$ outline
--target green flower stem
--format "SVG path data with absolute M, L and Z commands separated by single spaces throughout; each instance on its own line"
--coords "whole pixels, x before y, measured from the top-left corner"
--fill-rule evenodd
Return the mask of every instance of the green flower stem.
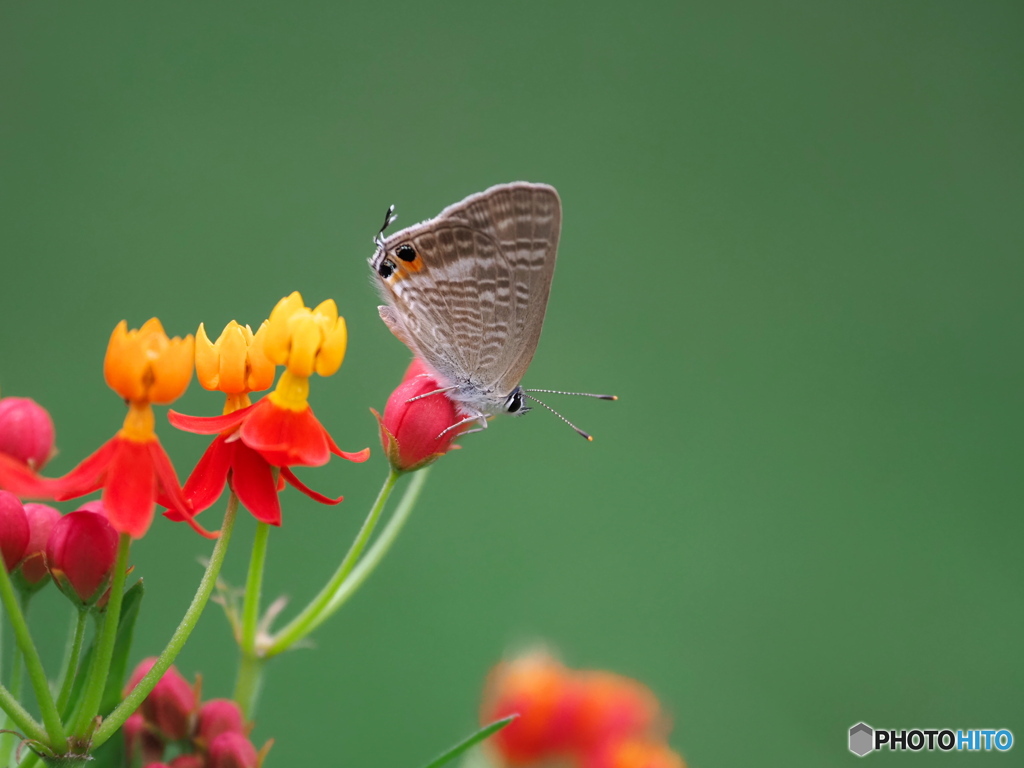
M 268 523 L 258 522 L 250 559 L 242 610 L 239 665 L 233 697 L 247 718 L 252 715 L 261 686 L 263 661 L 258 655 L 256 649 L 262 588 L 269 537 L 270 527 Z
M 220 534 L 200 583 L 190 605 L 178 626 L 151 669 L 113 711 L 103 721 L 93 736 L 92 747 L 97 748 L 113 736 L 128 718 L 138 707 L 173 663 L 196 625 L 214 589 L 229 545 L 238 507 L 237 497 L 232 493 L 228 503 Z
M 17 726 L 23 736 L 45 743 L 49 741 L 47 733 L 43 728 L 11 694 L 5 686 L 0 685 L 0 706 L 13 724 Z
M 319 623 L 318 618 L 329 606 L 334 596 L 356 564 L 371 536 L 400 474 L 391 469 L 378 495 L 353 543 L 333 576 L 314 599 L 304 608 L 302 612 L 272 638 L 264 653 L 265 658 L 269 658 L 284 651 L 303 638 Z
M 29 678 L 34 690 L 48 738 L 40 739 L 61 752 L 65 751 L 67 736 L 49 687 L 48 681 L 37 650 L 33 642 L 26 622 L 7 570 L 0 563 L 0 596 L 9 617 L 18 648 L 23 656 L 29 673 Z M 5 693 L 16 703 L 9 691 L 5 689 Z M 12 711 L 5 706 L 5 710 L 14 718 Z
M 76 676 L 87 623 L 88 610 L 79 610 L 64 671 L 60 689 L 56 704 L 59 711 L 63 711 L 71 694 Z
M 429 469 L 425 468 L 417 471 L 403 495 L 398 507 L 371 548 L 355 567 L 333 596 L 328 606 L 315 620 L 310 630 L 315 629 L 340 608 L 360 587 L 381 562 L 400 533 L 414 508 L 426 480 Z
M 266 659 L 244 650 L 241 651 L 233 698 L 248 721 L 253 716 L 262 686 L 263 670 Z
M 253 653 L 255 649 L 255 643 L 259 618 L 259 609 L 270 527 L 267 523 L 259 522 L 255 533 L 245 591 L 242 615 L 242 633 L 241 644 L 244 652 Z
M 119 540 L 112 581 L 109 590 L 109 597 L 102 623 L 95 640 L 95 650 L 83 694 L 82 703 L 72 729 L 75 734 L 80 736 L 84 735 L 90 730 L 92 722 L 98 714 L 113 654 L 125 584 L 131 543 L 130 534 L 122 533 Z

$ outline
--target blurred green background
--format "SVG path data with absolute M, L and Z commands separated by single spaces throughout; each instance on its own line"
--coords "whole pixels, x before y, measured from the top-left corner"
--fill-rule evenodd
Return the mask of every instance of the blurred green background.
M 494 183 L 518 179 L 554 183 L 564 200 L 564 231 L 546 326 L 527 385 L 618 392 L 618 404 L 562 399 L 555 404 L 597 437 L 590 446 L 545 412 L 499 421 L 437 466 L 412 521 L 383 567 L 340 615 L 316 634 L 317 648 L 288 654 L 270 668 L 254 739 L 277 739 L 268 765 L 417 766 L 473 728 L 484 674 L 504 653 L 543 639 L 573 666 L 611 668 L 649 683 L 676 719 L 672 742 L 692 765 L 852 765 L 845 730 L 860 719 L 879 727 L 1008 727 L 1023 739 L 1022 298 L 1024 283 L 1024 13 L 1019 3 L 922 2 L 560 3 L 3 3 L 0 7 L 0 389 L 39 400 L 54 413 L 61 452 L 49 470 L 63 473 L 118 428 L 124 407 L 102 382 L 101 359 L 113 324 L 159 316 L 173 334 L 263 319 L 279 297 L 298 288 L 310 304 L 333 296 L 350 324 L 350 352 L 338 376 L 314 382 L 313 405 L 344 449 L 378 445 L 369 406 L 381 408 L 409 357 L 378 319 L 366 262 L 385 207 L 394 202 L 405 226 Z M 386 473 L 380 450 L 366 466 L 337 461 L 302 477 L 347 502 L 328 509 L 287 491 L 284 526 L 272 535 L 267 592 L 307 600 L 332 570 Z M 148 586 L 137 656 L 158 652 L 189 601 L 209 546 L 185 527 L 158 520 L 133 557 Z M 206 695 L 230 695 L 235 653 L 222 614 L 212 605 L 178 663 L 187 676 L 202 671 Z M 49 660 L 63 647 L 66 606 L 51 593 L 34 610 Z M 160 433 L 183 475 L 207 442 L 167 427 Z M 253 520 L 243 520 L 225 577 L 242 582 Z M 221 401 L 194 385 L 178 409 L 213 415 Z M 1020 744 L 998 762 L 1022 764 Z

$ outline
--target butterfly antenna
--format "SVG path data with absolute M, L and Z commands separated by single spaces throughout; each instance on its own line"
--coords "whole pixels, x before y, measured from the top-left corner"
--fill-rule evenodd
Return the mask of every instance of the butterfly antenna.
M 385 216 L 384 222 L 378 233 L 373 239 L 378 248 L 383 248 L 384 244 L 384 240 L 383 235 L 387 228 L 397 219 L 397 215 L 395 212 L 395 205 L 391 204 L 388 209 Z
M 525 389 L 524 392 L 535 392 L 575 396 L 583 396 L 606 400 L 617 401 L 618 397 L 614 395 L 596 394 L 592 393 L 572 392 L 542 389 Z
M 593 441 L 593 437 L 591 435 L 579 428 L 560 413 L 548 405 L 537 398 L 526 393 L 527 398 L 536 402 L 551 412 L 577 432 L 580 435 L 589 441 Z

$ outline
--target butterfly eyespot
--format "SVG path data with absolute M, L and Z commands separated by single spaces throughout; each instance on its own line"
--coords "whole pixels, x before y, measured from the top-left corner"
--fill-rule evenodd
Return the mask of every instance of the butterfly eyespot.
M 396 255 L 404 261 L 411 262 L 417 258 L 417 254 L 413 246 L 406 244 L 401 244 L 396 250 Z
M 395 269 L 394 263 L 388 259 L 384 259 L 378 267 L 378 273 L 382 278 L 386 279 L 391 276 Z

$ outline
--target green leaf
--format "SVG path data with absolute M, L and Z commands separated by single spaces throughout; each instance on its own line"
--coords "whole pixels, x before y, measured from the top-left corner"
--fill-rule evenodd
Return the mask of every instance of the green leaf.
M 122 602 L 113 654 L 100 709 L 100 714 L 106 717 L 122 700 L 122 692 L 126 679 L 128 660 L 131 649 L 136 621 L 139 613 L 144 592 L 143 580 L 141 579 L 125 592 Z
M 467 738 L 457 744 L 428 764 L 425 768 L 439 768 L 465 752 L 478 743 L 510 724 L 518 715 L 514 714 L 496 721 L 482 728 Z

